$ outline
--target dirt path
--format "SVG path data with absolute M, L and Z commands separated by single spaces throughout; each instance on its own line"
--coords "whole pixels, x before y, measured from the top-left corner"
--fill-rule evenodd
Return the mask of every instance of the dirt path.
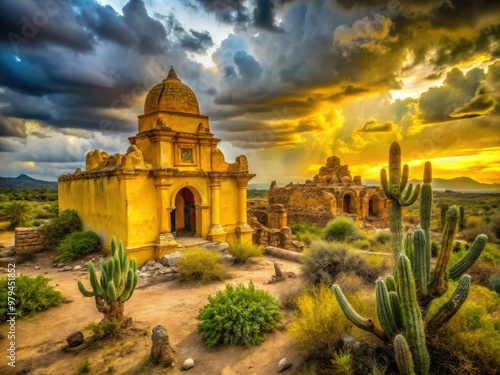
M 20 265 L 18 271 L 31 275 L 43 274 L 52 279 L 52 284 L 72 301 L 17 322 L 16 332 L 17 359 L 15 372 L 6 365 L 6 355 L 0 357 L 0 374 L 15 374 L 22 369 L 29 369 L 29 375 L 62 374 L 77 374 L 77 365 L 85 359 L 89 360 L 92 374 L 108 374 L 108 367 L 112 366 L 117 374 L 177 374 L 182 372 L 182 363 L 186 358 L 193 357 L 196 366 L 187 373 L 194 375 L 230 375 L 234 374 L 249 375 L 264 375 L 277 373 L 277 364 L 281 358 L 288 357 L 294 366 L 284 374 L 292 374 L 297 370 L 302 358 L 296 342 L 286 332 L 285 326 L 289 319 L 285 310 L 284 329 L 271 334 L 262 345 L 245 348 L 232 346 L 209 349 L 202 344 L 201 338 L 196 332 L 198 310 L 207 303 L 208 296 L 223 288 L 226 283 L 247 283 L 251 280 L 257 287 L 267 291 L 279 298 L 283 292 L 301 283 L 300 278 L 289 279 L 285 282 L 265 284 L 274 272 L 273 262 L 277 260 L 283 270 L 300 274 L 300 264 L 263 256 L 249 265 L 229 267 L 231 279 L 207 285 L 187 285 L 175 281 L 164 282 L 137 290 L 125 306 L 125 313 L 134 319 L 132 335 L 123 340 L 107 344 L 99 350 L 86 350 L 81 353 L 67 353 L 62 349 L 66 346 L 65 337 L 74 330 L 81 330 L 91 321 L 98 322 L 101 317 L 95 307 L 93 298 L 85 298 L 79 293 L 75 280 L 85 280 L 88 273 L 79 271 L 61 272 L 50 266 L 50 259 L 44 261 L 36 259 L 29 265 Z M 158 324 L 162 324 L 167 328 L 178 362 L 176 366 L 168 369 L 156 368 L 140 369 L 149 356 L 151 345 L 151 329 Z M 0 353 L 6 353 L 8 346 L 7 337 L 0 340 Z M 0 331 L 5 337 L 8 328 L 5 323 L 0 326 Z M 86 337 L 90 335 L 90 331 L 84 331 Z M 33 268 L 38 264 L 40 270 Z

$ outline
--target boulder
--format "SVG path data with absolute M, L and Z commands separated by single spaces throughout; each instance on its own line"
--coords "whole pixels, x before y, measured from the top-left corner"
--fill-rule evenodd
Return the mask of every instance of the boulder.
M 158 325 L 153 328 L 152 333 L 152 338 L 151 357 L 153 364 L 160 364 L 166 367 L 173 366 L 175 363 L 174 355 L 174 351 L 169 341 L 169 336 L 167 331 L 165 327 L 161 325 Z
M 278 368 L 278 372 L 282 372 L 286 370 L 292 366 L 291 362 L 285 357 L 279 361 Z
M 180 258 L 184 255 L 180 252 L 177 251 L 166 255 L 162 258 L 161 264 L 162 264 L 169 267 L 177 266 Z
M 194 365 L 194 360 L 191 358 L 189 358 L 185 360 L 183 364 L 183 368 L 184 370 L 188 370 L 192 368 Z
M 66 337 L 66 341 L 70 347 L 76 347 L 81 345 L 84 341 L 84 336 L 82 332 L 83 331 L 75 331 Z

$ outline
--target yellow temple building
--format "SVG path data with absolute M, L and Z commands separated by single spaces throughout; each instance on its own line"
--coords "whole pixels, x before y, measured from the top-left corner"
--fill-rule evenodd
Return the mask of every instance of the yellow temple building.
M 59 210 L 76 209 L 86 230 L 91 230 L 99 234 L 104 245 L 108 245 L 113 236 L 122 241 L 127 253 L 141 265 L 150 259 L 160 260 L 164 254 L 174 251 L 177 247 L 175 233 L 181 231 L 215 242 L 227 242 L 231 244 L 251 241 L 253 231 L 247 223 L 247 183 L 255 175 L 249 173 L 246 156 L 237 156 L 235 163 L 228 163 L 217 145 L 220 141 L 211 133 L 208 116 L 200 114 L 198 102 L 194 92 L 177 77 L 175 71 L 171 68 L 166 79 L 152 88 L 146 96 L 143 115 L 138 116 L 138 135 L 129 138 L 130 145 L 125 154 L 110 155 L 103 151 L 95 150 L 87 153 L 85 171 L 78 169 L 72 174 L 60 176 L 58 180 Z

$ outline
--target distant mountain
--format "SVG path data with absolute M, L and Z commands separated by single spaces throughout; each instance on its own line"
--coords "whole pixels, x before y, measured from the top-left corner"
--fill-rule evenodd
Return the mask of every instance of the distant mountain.
M 481 183 L 467 177 L 459 177 L 457 178 L 449 179 L 433 178 L 432 183 L 433 190 L 450 190 L 458 192 L 500 192 L 500 184 L 498 183 L 491 184 Z M 249 184 L 248 189 L 269 189 L 270 184 L 262 183 L 258 183 L 256 184 Z M 373 186 L 380 186 L 380 181 L 372 179 L 361 180 L 364 185 Z M 414 185 L 419 183 L 422 184 L 422 180 L 410 180 Z M 278 182 L 278 186 L 284 186 L 289 183 Z M 300 182 L 304 184 L 304 181 Z
M 6 177 L 0 177 L 0 188 L 12 188 L 21 190 L 26 188 L 27 189 L 41 188 L 46 187 L 51 190 L 57 190 L 57 182 L 52 181 L 48 181 L 38 180 L 24 174 L 22 174 L 14 178 Z

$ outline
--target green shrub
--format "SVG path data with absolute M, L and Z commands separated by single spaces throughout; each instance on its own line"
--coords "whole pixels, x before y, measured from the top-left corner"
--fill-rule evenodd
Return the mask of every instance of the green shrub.
M 500 275 L 491 279 L 490 285 L 490 289 L 500 294 Z
M 79 364 L 78 363 L 77 370 L 78 374 L 85 374 L 90 372 L 90 364 L 88 359 L 86 359 Z
M 362 236 L 358 227 L 354 221 L 348 218 L 344 217 L 339 217 L 334 220 L 329 222 L 323 231 L 322 239 L 329 241 L 334 241 L 347 242 L 362 238 Z
M 332 357 L 335 347 L 339 344 L 342 334 L 349 334 L 351 325 L 344 316 L 331 290 L 330 286 L 325 285 L 321 285 L 305 292 L 297 298 L 297 315 L 296 319 L 292 321 L 287 332 L 295 338 L 303 349 L 307 351 L 307 354 L 316 357 Z
M 231 344 L 249 346 L 262 343 L 266 338 L 265 333 L 275 330 L 282 318 L 279 308 L 279 303 L 276 299 L 266 292 L 255 288 L 251 281 L 248 287 L 241 284 L 235 286 L 227 284 L 225 290 L 216 292 L 215 297 L 209 296 L 209 303 L 201 308 L 197 317 L 198 323 L 197 330 L 202 335 L 204 343 L 209 347 L 214 347 L 221 344 L 227 345 Z
M 52 219 L 50 223 L 44 226 L 42 230 L 43 234 L 52 247 L 56 248 L 66 236 L 74 232 L 82 231 L 83 227 L 82 223 L 78 215 L 76 210 L 72 210 L 68 209 L 61 212 L 58 217 Z
M 32 207 L 27 203 L 23 201 L 13 201 L 6 204 L 4 209 L 4 213 L 9 224 L 8 227 L 9 229 L 13 229 L 17 227 L 25 227 L 30 225 L 32 219 L 34 218 L 35 214 Z
M 53 287 L 48 285 L 50 279 L 44 277 L 40 275 L 35 278 L 32 278 L 26 275 L 20 275 L 16 277 L 14 290 L 15 296 L 15 310 L 18 317 L 29 315 L 35 312 L 45 310 L 51 307 L 57 306 L 64 301 L 63 295 Z M 14 284 L 10 284 L 7 276 L 0 278 L 0 322 L 8 320 L 7 312 L 10 312 L 8 302 L 9 288 Z
M 34 227 L 38 227 L 42 225 L 42 222 L 39 220 L 35 220 L 32 222 L 32 226 Z
M 328 284 L 332 284 L 340 273 L 353 271 L 352 272 L 366 281 L 370 283 L 374 282 L 378 276 L 378 271 L 370 267 L 367 263 L 365 259 L 353 253 L 345 244 L 337 243 L 330 243 L 323 241 L 317 241 L 312 243 L 311 247 L 305 254 L 303 259 L 304 267 L 304 276 L 309 283 L 315 285 L 322 283 Z
M 210 282 L 224 279 L 226 275 L 226 270 L 218 254 L 202 249 L 192 249 L 194 250 L 187 251 L 182 258 L 180 258 L 178 265 L 179 276 L 182 281 L 195 281 Z
M 104 339 L 114 337 L 118 335 L 121 330 L 121 323 L 117 319 L 111 318 L 113 319 L 107 319 L 103 320 L 99 323 L 95 323 L 93 322 L 88 325 L 83 329 L 89 330 L 93 332 L 95 338 L 100 339 Z
M 244 263 L 251 257 L 263 256 L 264 246 L 261 245 L 259 246 L 249 243 L 244 244 L 239 244 L 229 247 L 228 250 L 229 253 L 236 258 L 236 263 Z
M 290 225 L 292 231 L 296 238 L 296 240 L 309 246 L 314 240 L 321 238 L 322 233 L 322 229 L 314 225 L 310 225 L 305 223 L 295 223 Z
M 386 231 L 378 231 L 375 237 L 376 242 L 377 242 L 383 245 L 388 244 L 391 242 L 392 235 L 390 232 Z
M 80 231 L 78 232 L 74 232 L 70 234 L 61 242 L 57 248 L 59 252 L 59 254 L 53 258 L 57 262 L 63 262 L 76 259 L 93 252 L 99 252 L 101 249 L 101 244 L 99 236 L 95 232 L 89 231 Z
M 344 349 L 334 353 L 333 358 L 331 361 L 334 367 L 333 373 L 337 375 L 354 375 L 356 367 L 355 361 L 355 357 L 351 351 L 347 349 Z
M 360 239 L 353 242 L 352 245 L 356 248 L 364 250 L 370 249 L 371 245 L 370 241 L 367 239 Z
M 431 256 L 433 257 L 437 257 L 439 250 L 439 245 L 436 241 L 432 240 L 431 243 Z
M 452 249 L 454 253 L 457 253 L 462 251 L 466 249 L 465 248 L 464 244 L 458 241 L 456 241 L 453 246 L 453 249 Z

